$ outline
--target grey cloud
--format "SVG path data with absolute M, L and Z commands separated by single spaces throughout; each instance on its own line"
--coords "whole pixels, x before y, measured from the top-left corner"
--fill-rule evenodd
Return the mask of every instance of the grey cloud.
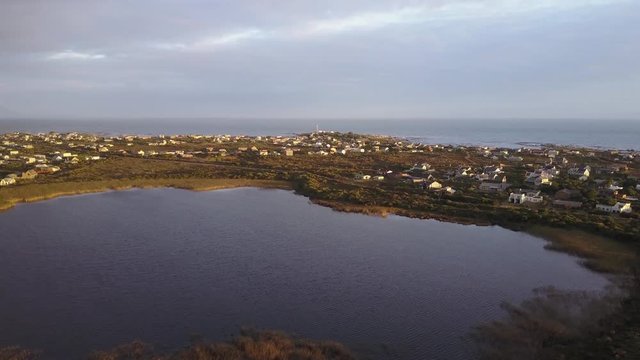
M 202 1 L 141 0 L 135 1 L 9 0 L 0 3 L 0 105 L 21 114 L 39 116 L 125 117 L 130 116 L 238 116 L 363 117 L 373 116 L 424 117 L 561 116 L 640 116 L 640 106 L 629 99 L 630 94 L 639 94 L 640 70 L 640 5 L 628 0 L 541 0 L 534 3 L 519 0 L 417 1 Z

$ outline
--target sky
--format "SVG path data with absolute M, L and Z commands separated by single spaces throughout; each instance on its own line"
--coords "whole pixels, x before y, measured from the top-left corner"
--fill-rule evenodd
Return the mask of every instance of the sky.
M 0 117 L 81 118 L 187 117 L 316 118 L 557 118 L 640 119 L 640 0 L 336 0 L 316 1 L 294 0 L 120 0 L 0 0 Z

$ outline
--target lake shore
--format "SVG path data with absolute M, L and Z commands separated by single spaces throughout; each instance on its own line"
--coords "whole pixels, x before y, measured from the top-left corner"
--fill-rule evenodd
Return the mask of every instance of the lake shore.
M 288 190 L 292 188 L 290 183 L 284 181 L 270 180 L 240 179 L 140 179 L 138 180 L 114 180 L 71 183 L 29 184 L 19 187 L 12 188 L 10 194 L 6 194 L 0 191 L 0 211 L 6 211 L 21 203 L 29 203 L 52 199 L 60 197 L 104 192 L 118 190 L 160 188 L 175 188 L 196 191 L 209 191 L 245 187 L 267 188 Z
M 634 265 L 638 259 L 637 248 L 625 242 L 616 241 L 611 238 L 591 233 L 578 229 L 562 228 L 540 225 L 530 225 L 518 223 L 507 223 L 495 224 L 487 220 L 450 216 L 441 214 L 378 206 L 367 206 L 320 200 L 311 200 L 316 204 L 328 207 L 338 211 L 385 217 L 389 215 L 394 215 L 422 219 L 428 219 L 465 225 L 488 226 L 500 226 L 511 230 L 524 232 L 550 242 L 544 248 L 573 255 L 581 259 L 581 264 L 592 271 L 608 274 L 627 274 L 631 272 Z
M 336 211 L 386 217 L 392 215 L 421 219 L 428 219 L 465 225 L 488 226 L 499 226 L 512 230 L 525 232 L 548 241 L 547 249 L 570 254 L 579 257 L 582 265 L 593 271 L 611 274 L 625 274 L 630 272 L 638 257 L 634 247 L 626 243 L 578 229 L 570 229 L 539 225 L 528 225 L 515 222 L 495 223 L 484 219 L 448 215 L 439 213 L 380 206 L 362 205 L 314 198 L 302 193 L 297 193 L 318 205 L 331 208 Z M 74 183 L 28 184 L 13 188 L 10 196 L 6 196 L 0 190 L 0 211 L 6 211 L 21 203 L 29 203 L 67 196 L 133 189 L 174 188 L 195 191 L 211 191 L 247 187 L 271 189 L 294 190 L 295 186 L 291 182 L 275 180 L 237 179 L 168 179 L 109 180 Z

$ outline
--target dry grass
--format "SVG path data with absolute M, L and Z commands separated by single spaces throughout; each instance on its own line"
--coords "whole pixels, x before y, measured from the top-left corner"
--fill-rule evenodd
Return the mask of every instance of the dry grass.
M 39 355 L 39 352 L 22 348 L 20 347 L 14 346 L 12 347 L 0 348 L 0 360 L 30 360 L 37 359 Z
M 185 349 L 172 354 L 156 354 L 151 346 L 139 342 L 135 342 L 106 351 L 94 353 L 89 360 L 234 360 L 238 359 L 247 360 L 354 360 L 354 356 L 343 345 L 333 342 L 317 341 L 293 337 L 282 332 L 270 331 L 242 330 L 240 335 L 229 342 L 223 343 L 213 343 L 201 341 L 196 342 Z
M 583 264 L 590 269 L 598 272 L 622 274 L 630 272 L 633 267 L 638 261 L 637 247 L 620 241 L 614 241 L 611 239 L 598 235 L 579 230 L 572 230 L 546 227 L 542 226 L 534 226 L 526 231 L 535 236 L 541 237 L 551 242 L 545 248 L 552 250 L 563 252 L 575 255 L 584 259 Z

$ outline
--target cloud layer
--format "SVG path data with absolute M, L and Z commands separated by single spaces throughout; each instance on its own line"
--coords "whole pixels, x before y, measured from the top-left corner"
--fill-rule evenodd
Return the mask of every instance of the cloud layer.
M 37 116 L 114 116 L 390 117 L 640 117 L 640 107 L 634 99 L 640 94 L 640 3 L 630 0 L 478 0 L 378 1 L 368 0 L 313 2 L 285 0 L 272 3 L 261 1 L 214 2 L 141 0 L 134 3 L 68 0 L 55 1 L 5 1 L 0 6 L 0 96 L 0 105 L 19 113 Z
M 47 60 L 55 60 L 53 61 L 62 60 L 101 60 L 107 57 L 103 54 L 97 54 L 78 52 L 70 50 L 65 50 L 65 51 L 54 53 L 47 56 L 46 57 Z

